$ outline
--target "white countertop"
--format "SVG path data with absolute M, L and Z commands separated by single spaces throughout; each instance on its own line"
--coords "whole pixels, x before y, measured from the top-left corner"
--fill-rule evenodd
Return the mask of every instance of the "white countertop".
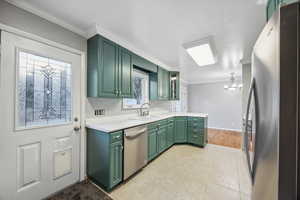
M 96 118 L 86 119 L 86 128 L 89 128 L 109 133 L 110 132 L 114 132 L 120 130 L 129 128 L 141 125 L 146 124 L 176 116 L 198 117 L 208 117 L 208 114 L 198 113 L 192 113 L 174 112 L 171 112 L 167 113 L 161 113 L 151 114 L 151 112 L 149 117 L 144 117 L 144 118 L 136 116 L 131 115 L 115 116 Z

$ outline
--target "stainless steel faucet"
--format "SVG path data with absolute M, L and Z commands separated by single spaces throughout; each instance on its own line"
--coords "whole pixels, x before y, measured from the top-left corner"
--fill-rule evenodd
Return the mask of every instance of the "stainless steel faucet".
M 144 103 L 144 105 L 143 103 L 139 109 L 139 115 L 142 116 L 148 116 L 150 112 L 149 111 L 150 103 Z M 146 105 L 148 105 L 147 110 L 148 111 L 142 111 L 146 108 L 143 107 Z

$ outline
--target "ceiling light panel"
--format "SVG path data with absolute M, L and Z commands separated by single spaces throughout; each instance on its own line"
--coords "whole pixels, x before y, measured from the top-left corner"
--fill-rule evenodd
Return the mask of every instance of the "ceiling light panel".
M 217 58 L 216 51 L 212 36 L 211 36 L 199 40 L 184 44 L 183 46 L 186 50 L 188 53 L 197 64 L 199 66 L 205 66 L 212 65 L 216 63 L 217 63 Z

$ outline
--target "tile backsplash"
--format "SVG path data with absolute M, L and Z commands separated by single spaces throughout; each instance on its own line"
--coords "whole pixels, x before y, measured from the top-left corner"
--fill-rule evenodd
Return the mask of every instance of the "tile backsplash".
M 118 99 L 100 98 L 87 98 L 86 101 L 86 118 L 92 118 L 96 117 L 95 114 L 95 110 L 98 109 L 104 109 L 105 111 L 105 116 L 110 116 L 128 114 L 137 114 L 137 110 L 127 109 L 123 109 L 122 106 L 122 99 Z M 175 102 L 173 101 L 151 101 L 150 104 L 150 112 L 165 112 L 176 111 L 173 109 L 176 109 Z
M 86 118 L 90 118 L 101 117 L 104 115 L 96 116 L 95 115 L 95 110 L 99 110 L 104 109 L 105 116 L 125 115 L 132 114 L 138 114 L 137 110 L 127 109 L 123 109 L 122 106 L 122 99 L 102 98 L 86 98 Z M 180 92 L 180 101 L 151 101 L 150 104 L 150 113 L 153 112 L 187 112 L 187 84 L 181 81 L 180 86 L 181 87 Z

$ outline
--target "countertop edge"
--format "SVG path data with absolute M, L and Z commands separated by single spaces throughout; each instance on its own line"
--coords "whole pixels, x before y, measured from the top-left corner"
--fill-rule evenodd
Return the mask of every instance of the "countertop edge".
M 200 117 L 204 118 L 208 117 L 208 114 L 198 113 L 167 113 L 169 114 L 165 114 L 165 116 L 159 117 L 159 118 L 147 121 L 133 122 L 130 125 L 130 122 L 126 122 L 129 123 L 121 127 L 113 129 L 108 129 L 104 127 L 103 126 L 103 122 L 102 124 L 98 124 L 90 122 L 90 123 L 87 122 L 85 126 L 86 128 L 91 129 L 92 129 L 107 133 L 111 133 L 122 130 L 135 127 L 138 126 L 145 125 L 158 121 L 173 117 Z M 97 119 L 93 119 L 91 120 L 95 120 Z M 116 121 L 115 123 L 117 123 Z

